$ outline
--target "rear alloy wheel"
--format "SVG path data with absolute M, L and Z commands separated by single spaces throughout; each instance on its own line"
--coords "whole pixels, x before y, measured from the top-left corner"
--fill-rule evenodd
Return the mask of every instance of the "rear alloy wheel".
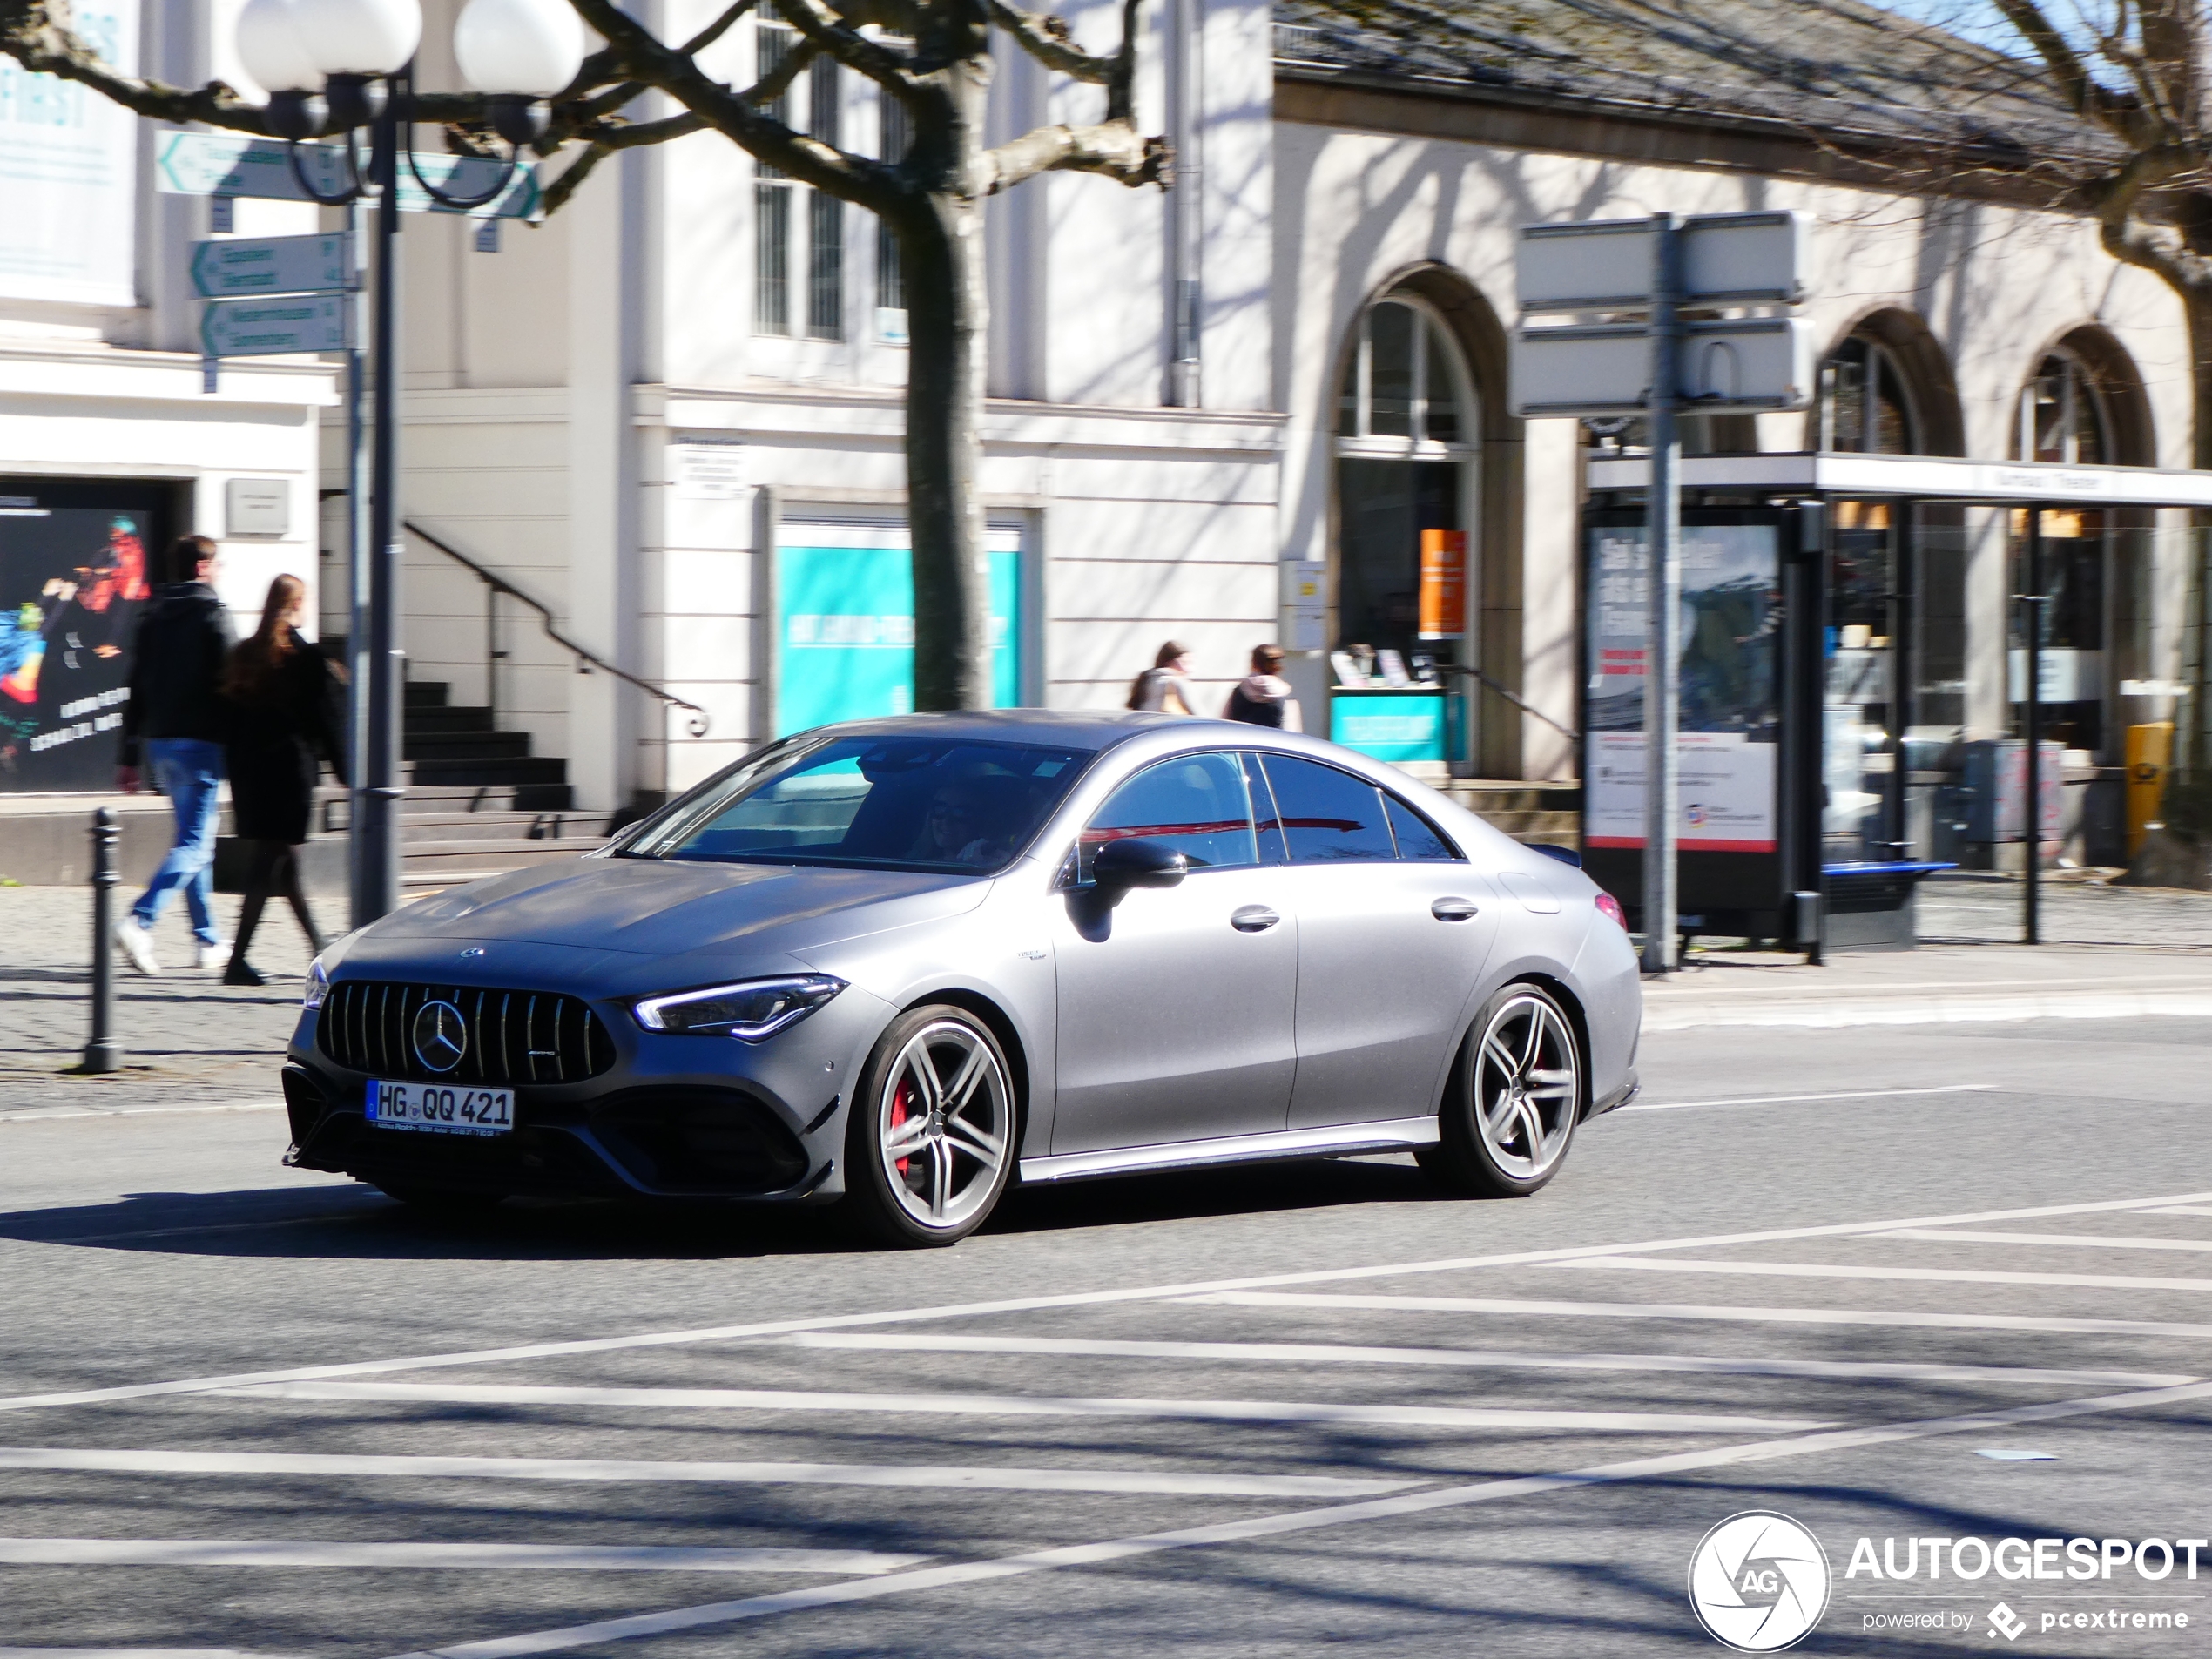
M 1005 1055 L 989 1028 L 965 1009 L 941 1005 L 913 1009 L 893 1022 L 871 1058 L 852 1112 L 847 1133 L 848 1204 L 860 1225 L 882 1242 L 904 1246 L 949 1245 L 975 1230 L 988 1215 L 1008 1182 L 1016 1154 L 1015 1095 Z
M 1416 1155 L 1423 1170 L 1452 1191 L 1477 1196 L 1518 1197 L 1534 1193 L 1555 1175 L 1567 1156 L 1584 1100 L 1584 1060 L 1573 1024 L 1554 996 L 1534 983 L 1521 982 L 1506 986 L 1484 1006 L 1461 1055 L 1460 1085 L 1450 1092 L 1441 1116 L 1440 1143 Z

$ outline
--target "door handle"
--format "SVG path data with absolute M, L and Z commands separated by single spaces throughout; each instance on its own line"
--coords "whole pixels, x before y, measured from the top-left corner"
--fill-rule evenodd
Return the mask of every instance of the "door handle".
M 1247 905 L 1234 910 L 1230 919 L 1231 927 L 1244 933 L 1261 933 L 1277 925 L 1280 920 L 1278 914 L 1262 905 Z
M 1456 897 L 1444 897 L 1435 900 L 1430 907 L 1432 914 L 1438 920 L 1447 921 L 1460 921 L 1472 919 L 1479 914 L 1479 907 L 1470 900 Z

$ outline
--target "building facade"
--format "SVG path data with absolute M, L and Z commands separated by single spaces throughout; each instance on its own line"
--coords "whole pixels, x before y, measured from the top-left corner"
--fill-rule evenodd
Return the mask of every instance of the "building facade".
M 1792 207 L 1811 222 L 1806 303 L 1826 364 L 1812 411 L 1689 422 L 1703 458 L 1805 454 L 1938 457 L 1998 466 L 2187 468 L 2191 416 L 2185 331 L 2170 293 L 2102 252 L 2088 219 L 1968 168 L 1903 165 L 1948 128 L 1925 93 L 1928 43 L 1865 10 L 1821 49 L 1857 77 L 1809 86 L 1782 61 L 1801 28 L 1791 7 L 1710 7 L 1708 35 L 1653 37 L 1627 11 L 1593 31 L 1537 4 L 1504 37 L 1470 14 L 1187 0 L 1146 9 L 1140 118 L 1177 143 L 1183 188 L 1136 192 L 1086 175 L 1045 175 L 990 204 L 991 352 L 984 476 L 1001 700 L 1112 707 L 1167 638 L 1192 647 L 1206 698 L 1223 698 L 1257 643 L 1287 645 L 1309 724 L 1437 776 L 1546 781 L 1578 776 L 1588 672 L 1590 515 L 1635 499 L 1599 487 L 1639 435 L 1509 413 L 1515 238 L 1527 224 Z M 492 251 L 469 222 L 413 216 L 403 237 L 405 580 L 409 667 L 563 760 L 577 805 L 604 809 L 687 786 L 760 741 L 811 723 L 900 707 L 912 626 L 901 496 L 905 314 L 895 250 L 873 221 L 704 134 L 610 159 L 550 222 L 503 227 Z M 16 327 L 80 330 L 0 346 L 0 377 L 70 379 L 65 418 L 9 428 L 8 470 L 71 477 L 113 452 L 108 419 L 164 453 L 130 475 L 190 479 L 176 523 L 206 525 L 230 469 L 294 478 L 293 539 L 231 543 L 233 604 L 276 565 L 306 559 L 312 423 L 322 420 L 325 553 L 335 555 L 345 469 L 329 368 L 264 360 L 199 394 L 177 261 L 208 211 L 139 177 L 133 305 L 21 306 Z M 1823 586 L 1842 679 L 1823 695 L 1885 745 L 1896 811 L 1860 840 L 1910 840 L 1905 778 L 1961 767 L 1956 749 L 2018 726 L 2020 516 L 2001 499 L 1905 499 L 1885 486 L 1823 497 Z M 2045 701 L 2077 772 L 2118 765 L 2129 727 L 2171 711 L 2153 691 L 2173 678 L 2184 536 L 2173 512 L 2136 501 L 2046 516 L 2059 586 L 2045 624 Z M 898 154 L 901 124 L 861 78 L 818 62 L 785 98 L 785 119 L 847 148 Z M 994 91 L 996 132 L 1095 117 L 1097 90 L 1058 84 L 1009 48 Z M 715 71 L 740 84 L 792 48 L 792 30 L 765 6 L 718 43 Z M 170 387 L 194 451 L 149 415 L 116 415 L 128 376 Z M 228 32 L 222 7 L 158 46 L 179 79 Z M 1727 510 L 1790 495 L 1709 475 L 1691 506 Z M 450 84 L 448 7 L 431 7 L 424 84 Z M 312 219 L 312 209 L 240 203 L 238 234 Z M 717 10 L 705 0 L 664 0 L 652 23 L 682 37 Z M 1109 44 L 1119 7 L 1071 8 L 1077 38 Z M 2032 133 L 2060 118 L 2020 95 L 1997 113 Z M 343 581 L 323 584 L 325 628 L 343 627 Z M 37 368 L 75 351 L 109 380 Z M 543 606 L 552 631 L 470 563 Z M 655 689 L 588 669 L 570 644 Z

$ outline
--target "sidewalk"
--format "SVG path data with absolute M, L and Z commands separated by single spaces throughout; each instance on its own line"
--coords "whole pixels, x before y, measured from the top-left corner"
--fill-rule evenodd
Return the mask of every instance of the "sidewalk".
M 2017 945 L 2020 883 L 1990 880 L 1932 887 L 1921 909 L 1924 931 L 1939 938 L 1912 952 L 1832 956 L 1828 967 L 1806 968 L 1798 955 L 1720 949 L 1693 951 L 1682 973 L 1645 987 L 1647 1031 L 1726 1026 L 1861 1026 L 2046 1018 L 2212 1017 L 2212 895 L 2054 883 L 2046 896 L 2043 947 Z M 256 943 L 253 960 L 272 981 L 264 990 L 227 989 L 216 972 L 195 972 L 182 903 L 172 904 L 156 933 L 165 974 L 150 981 L 118 961 L 116 1032 L 125 1050 L 124 1070 L 105 1077 L 70 1076 L 87 1037 L 91 894 L 82 887 L 0 887 L 0 1123 L 12 1114 L 274 1105 L 281 1052 L 293 1027 L 307 952 L 288 910 L 273 909 Z M 343 929 L 342 907 L 324 900 L 315 908 L 327 933 Z M 226 932 L 234 925 L 239 900 L 219 894 L 218 911 Z M 137 894 L 118 888 L 118 912 Z
M 0 1120 L 23 1112 L 97 1111 L 273 1104 L 281 1101 L 277 1069 L 297 1015 L 301 981 L 310 956 L 295 921 L 281 903 L 270 907 L 254 941 L 253 961 L 271 982 L 260 990 L 225 988 L 219 969 L 195 971 L 190 927 L 181 899 L 172 900 L 155 931 L 156 952 L 165 971 L 159 979 L 139 976 L 116 954 L 115 1034 L 123 1049 L 123 1070 L 104 1076 L 68 1076 L 87 1041 L 92 899 L 89 887 L 0 887 Z M 345 929 L 344 906 L 323 900 L 313 903 L 319 926 L 332 937 Z M 226 936 L 233 932 L 241 899 L 218 894 L 215 913 Z M 141 889 L 128 884 L 117 888 L 117 914 L 125 914 Z

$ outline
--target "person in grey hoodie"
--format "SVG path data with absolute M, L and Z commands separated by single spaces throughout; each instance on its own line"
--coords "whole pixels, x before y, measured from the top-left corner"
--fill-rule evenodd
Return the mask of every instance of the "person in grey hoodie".
M 133 637 L 117 781 L 125 792 L 137 792 L 150 770 L 153 783 L 171 801 L 176 825 L 172 846 L 144 894 L 113 929 L 116 941 L 133 967 L 145 975 L 159 974 L 151 930 L 172 894 L 182 889 L 197 943 L 197 967 L 221 967 L 230 947 L 218 928 L 212 908 L 212 865 L 226 732 L 217 691 L 233 636 L 226 610 L 212 586 L 217 563 L 217 545 L 206 536 L 180 537 L 168 551 L 167 582 L 158 587 Z

